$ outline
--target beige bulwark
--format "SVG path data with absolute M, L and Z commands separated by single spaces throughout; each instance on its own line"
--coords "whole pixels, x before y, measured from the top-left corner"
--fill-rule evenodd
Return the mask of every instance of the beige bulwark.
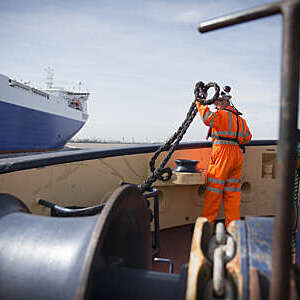
M 13 194 L 23 200 L 32 212 L 41 215 L 50 215 L 50 209 L 39 205 L 38 200 L 43 199 L 64 206 L 73 206 L 84 207 L 98 205 L 106 201 L 113 191 L 123 182 L 138 184 L 142 183 L 150 174 L 149 162 L 154 154 L 151 153 L 143 154 L 120 156 L 58 165 L 4 174 L 0 175 L 0 192 Z M 207 168 L 210 152 L 210 148 L 192 149 L 175 151 L 170 161 L 167 165 L 173 169 L 175 165 L 174 159 L 185 159 L 198 160 L 197 173 L 181 173 L 175 172 L 169 182 L 155 182 L 154 186 L 159 192 L 160 226 L 166 228 L 194 223 L 201 214 L 204 199 L 205 185 L 205 172 Z M 252 146 L 247 148 L 244 158 L 244 165 L 242 175 L 242 185 L 241 216 L 265 216 L 274 215 L 274 201 L 276 193 L 275 177 L 276 171 L 276 146 Z M 223 218 L 223 209 L 221 208 L 217 218 Z M 156 163 L 157 167 L 163 159 L 163 155 Z M 153 201 L 149 198 L 151 207 L 153 206 Z

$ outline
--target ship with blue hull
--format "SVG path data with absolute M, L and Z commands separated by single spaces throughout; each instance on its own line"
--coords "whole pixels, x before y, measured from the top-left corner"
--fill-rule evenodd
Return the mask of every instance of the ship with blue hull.
M 25 84 L 12 79 L 4 75 L 0 74 L 0 87 L 1 91 L 0 100 L 0 109 L 1 113 L 0 124 L 0 153 L 35 152 L 62 149 L 65 145 L 84 125 L 88 118 L 87 108 L 88 92 L 74 91 L 68 91 L 62 88 L 55 88 L 50 86 L 46 89 L 37 89 Z

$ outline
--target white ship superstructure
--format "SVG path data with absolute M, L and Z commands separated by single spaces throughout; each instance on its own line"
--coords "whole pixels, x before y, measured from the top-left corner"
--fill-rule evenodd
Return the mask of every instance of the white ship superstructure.
M 0 152 L 42 151 L 63 148 L 66 142 L 70 139 L 79 131 L 88 119 L 87 106 L 88 92 L 77 92 L 64 90 L 63 88 L 50 88 L 41 90 L 11 79 L 4 75 L 0 74 L 0 107 L 1 111 L 0 126 L 1 130 L 0 137 Z

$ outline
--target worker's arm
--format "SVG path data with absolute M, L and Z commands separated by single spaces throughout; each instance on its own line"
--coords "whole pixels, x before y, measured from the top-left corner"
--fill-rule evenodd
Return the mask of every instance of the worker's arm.
M 216 113 L 211 112 L 209 109 L 208 105 L 203 105 L 196 101 L 197 108 L 201 118 L 205 125 L 208 126 L 213 127 L 215 121 L 216 115 Z
M 243 144 L 247 144 L 251 141 L 252 135 L 249 129 L 245 120 L 243 120 L 244 131 L 243 134 Z

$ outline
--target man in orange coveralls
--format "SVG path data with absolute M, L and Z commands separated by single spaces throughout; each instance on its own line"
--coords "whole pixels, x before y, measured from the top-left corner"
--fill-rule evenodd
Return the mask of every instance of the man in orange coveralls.
M 241 175 L 243 160 L 243 145 L 250 142 L 252 136 L 246 122 L 241 116 L 242 115 L 230 102 L 231 96 L 227 93 L 222 92 L 220 97 L 215 102 L 216 112 L 210 112 L 208 105 L 203 105 L 196 101 L 196 104 L 202 120 L 204 124 L 210 127 L 209 134 L 212 138 L 213 145 L 207 173 L 207 185 L 204 197 L 204 206 L 202 216 L 206 218 L 213 223 L 218 213 L 220 204 L 223 198 L 224 211 L 225 213 L 225 226 L 227 227 L 231 221 L 240 219 L 241 180 Z

